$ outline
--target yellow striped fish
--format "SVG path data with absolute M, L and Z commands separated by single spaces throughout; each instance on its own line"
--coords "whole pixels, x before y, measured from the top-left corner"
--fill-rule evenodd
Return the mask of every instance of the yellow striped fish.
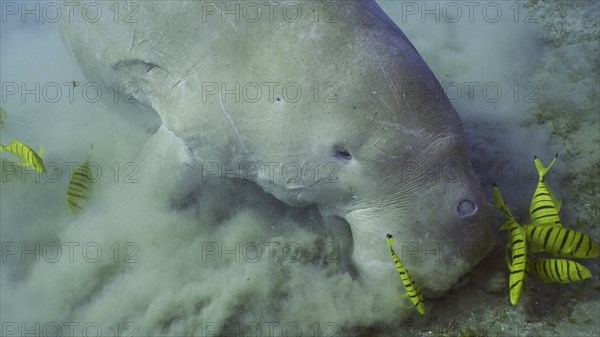
M 82 209 L 88 198 L 91 192 L 94 182 L 92 178 L 93 175 L 89 164 L 89 160 L 86 160 L 83 165 L 78 166 L 73 172 L 68 187 L 66 201 L 67 206 L 72 213 L 77 213 Z
M 546 225 L 536 226 L 529 225 L 525 226 L 527 241 L 530 244 L 532 252 L 546 252 L 557 256 L 579 258 L 594 258 L 600 256 L 600 250 L 598 244 L 592 240 L 590 236 L 584 233 L 559 226 L 548 226 Z
M 41 157 L 43 155 L 43 151 L 40 147 L 39 156 L 36 152 L 26 145 L 17 140 L 13 140 L 6 146 L 0 145 L 0 151 L 7 151 L 11 153 L 23 161 L 20 165 L 25 166 L 30 166 L 35 170 L 39 172 L 46 172 L 46 170 Z
M 563 259 L 540 259 L 531 262 L 530 267 L 539 278 L 545 282 L 555 282 L 563 284 L 590 278 L 591 274 L 587 268 L 575 261 Z
M 530 213 L 531 225 L 537 225 L 547 224 L 556 225 L 562 225 L 558 214 L 560 210 L 562 202 L 556 199 L 545 181 L 545 176 L 554 163 L 558 155 L 558 153 L 546 168 L 539 159 L 535 155 L 534 159 L 535 165 L 538 172 L 539 178 L 538 184 L 533 196 L 529 211 Z
M 417 310 L 421 314 L 425 314 L 425 304 L 421 292 L 412 279 L 412 278 L 406 269 L 401 261 L 396 254 L 393 249 L 394 238 L 391 234 L 387 234 L 386 236 L 389 249 L 398 271 L 400 275 L 401 280 L 407 291 L 407 294 Z
M 501 210 L 505 216 L 505 223 L 499 228 L 502 230 L 507 230 L 509 238 L 509 246 L 511 250 L 511 258 L 508 266 L 510 273 L 509 277 L 510 297 L 511 303 L 515 306 L 519 301 L 521 296 L 525 288 L 525 282 L 527 278 L 526 267 L 527 252 L 526 251 L 526 240 L 524 231 L 514 218 L 507 205 L 504 201 L 499 189 L 494 183 L 492 191 L 496 203 L 492 206 Z

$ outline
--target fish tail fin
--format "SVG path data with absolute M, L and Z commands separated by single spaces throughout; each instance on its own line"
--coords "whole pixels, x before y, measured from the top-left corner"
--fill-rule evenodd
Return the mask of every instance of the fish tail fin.
M 507 221 L 514 218 L 507 204 L 506 204 L 498 187 L 494 182 L 492 185 L 492 193 L 494 198 L 495 204 L 494 202 L 493 207 L 497 208 L 503 212 Z M 508 226 L 506 223 L 504 225 Z
M 497 183 L 492 183 L 492 195 L 494 198 L 494 204 L 491 204 L 492 206 L 496 208 L 500 208 L 503 203 L 504 203 L 504 199 L 502 199 L 502 194 L 500 194 L 500 190 L 496 184 Z
M 43 147 L 40 147 L 40 148 L 37 154 L 38 154 L 38 155 L 41 159 L 43 156 L 44 150 L 43 152 Z
M 490 204 L 491 206 L 496 208 L 498 209 L 502 209 L 505 207 L 505 203 L 498 187 L 495 183 L 492 183 L 492 192 L 494 200 L 494 204 Z
M 0 152 L 4 151 L 5 147 L 4 145 L 0 144 Z
M 534 161 L 539 177 L 539 181 L 543 182 L 547 173 L 553 165 L 555 162 L 558 155 L 556 153 L 552 161 L 546 166 L 544 166 L 540 159 L 536 156 L 534 156 Z

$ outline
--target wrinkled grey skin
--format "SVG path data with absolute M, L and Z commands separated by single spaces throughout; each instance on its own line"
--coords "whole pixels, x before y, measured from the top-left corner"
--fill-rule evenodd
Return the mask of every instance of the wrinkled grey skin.
M 263 16 L 255 21 L 255 9 L 239 3 L 241 16 L 219 13 L 224 2 L 215 2 L 218 9 L 208 2 L 156 1 L 121 3 L 118 18 L 111 2 L 101 2 L 103 14 L 98 22 L 87 22 L 77 7 L 72 22 L 63 19 L 60 32 L 88 79 L 109 86 L 119 83 L 120 89 L 136 89 L 132 96 L 147 107 L 149 120 L 158 115 L 163 125 L 151 141 L 154 146 L 175 147 L 163 153 L 184 153 L 189 149 L 186 160 L 204 164 L 204 174 L 213 174 L 217 163 L 230 168 L 252 164 L 241 172 L 280 200 L 295 206 L 317 204 L 323 215 L 344 218 L 350 225 L 354 243 L 352 258 L 362 280 L 373 284 L 397 275 L 386 244 L 385 234 L 390 233 L 396 237 L 395 249 L 426 295 L 435 295 L 447 289 L 484 257 L 489 249 L 490 231 L 486 223 L 484 194 L 469 162 L 461 121 L 429 68 L 402 32 L 373 1 L 295 2 L 289 5 L 284 1 L 270 8 L 259 1 Z M 224 84 L 229 91 L 239 84 L 242 93 L 236 96 L 214 88 L 213 83 Z M 298 176 L 295 169 L 306 163 L 311 167 Z M 292 18 L 298 6 L 303 10 L 298 21 Z M 235 10 L 236 3 L 228 2 L 226 8 Z M 263 91 L 257 99 L 257 84 Z M 296 99 L 297 87 L 303 94 Z M 289 16 L 283 18 L 284 6 Z

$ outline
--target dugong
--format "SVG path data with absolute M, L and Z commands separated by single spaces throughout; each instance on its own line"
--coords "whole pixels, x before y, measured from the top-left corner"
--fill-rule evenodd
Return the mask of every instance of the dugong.
M 468 157 L 465 137 L 460 118 L 422 57 L 396 24 L 372 0 L 340 1 L 290 1 L 268 2 L 225 1 L 185 1 L 95 2 L 93 18 L 81 7 L 69 6 L 69 15 L 63 15 L 60 33 L 89 81 L 120 90 L 123 98 L 135 102 L 130 108 L 139 110 L 140 122 L 157 121 L 161 125 L 151 141 L 153 147 L 167 147 L 165 160 L 193 161 L 197 176 L 219 175 L 250 180 L 272 195 L 291 206 L 316 205 L 324 218 L 343 219 L 349 225 L 353 240 L 352 260 L 358 276 L 367 285 L 377 286 L 382 279 L 392 278 L 400 284 L 386 244 L 386 233 L 396 237 L 396 250 L 425 296 L 439 295 L 451 287 L 489 252 L 492 232 L 486 223 L 485 198 Z

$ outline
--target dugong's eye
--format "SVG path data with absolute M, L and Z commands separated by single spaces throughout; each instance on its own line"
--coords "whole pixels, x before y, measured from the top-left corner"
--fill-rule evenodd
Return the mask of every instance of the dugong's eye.
M 346 161 L 350 161 L 352 158 L 351 154 L 344 148 L 340 146 L 335 146 L 334 149 L 334 156 L 339 160 Z
M 457 212 L 460 217 L 467 217 L 474 214 L 477 210 L 477 208 L 474 202 L 470 200 L 466 199 L 460 201 L 457 207 Z

